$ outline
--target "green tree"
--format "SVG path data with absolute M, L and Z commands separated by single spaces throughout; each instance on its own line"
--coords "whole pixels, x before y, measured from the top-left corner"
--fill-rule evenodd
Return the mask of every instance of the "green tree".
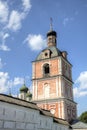
M 79 120 L 85 123 L 87 123 L 87 111 L 84 112 L 80 115 Z

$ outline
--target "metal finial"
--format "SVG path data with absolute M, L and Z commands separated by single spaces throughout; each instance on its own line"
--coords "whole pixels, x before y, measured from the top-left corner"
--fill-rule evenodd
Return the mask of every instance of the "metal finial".
M 25 86 L 25 76 L 24 78 L 24 82 L 23 80 Z
M 50 30 L 53 30 L 53 23 L 52 25 L 53 21 L 52 16 L 50 19 Z

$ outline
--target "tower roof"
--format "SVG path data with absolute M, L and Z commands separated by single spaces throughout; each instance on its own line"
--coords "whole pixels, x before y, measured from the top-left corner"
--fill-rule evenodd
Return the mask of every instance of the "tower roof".
M 50 29 L 47 34 L 47 38 L 49 36 L 55 36 L 56 38 L 57 34 L 56 31 L 53 30 L 53 20 L 54 19 L 50 18 Z
M 87 129 L 87 124 L 82 122 L 78 120 L 74 121 L 73 120 L 71 127 L 74 129 Z
M 47 38 L 48 36 L 52 36 L 52 35 L 56 37 L 57 37 L 57 35 L 56 31 L 51 30 L 47 33 Z
M 27 94 L 28 89 L 25 84 L 23 84 L 20 89 L 20 92 L 26 92 Z
M 51 58 L 62 55 L 62 53 L 59 49 L 54 46 L 49 46 L 51 47 L 48 47 L 40 52 L 36 59 L 36 60 L 40 60 L 44 59 L 43 54 L 46 50 L 49 50 L 51 53 L 50 59 Z

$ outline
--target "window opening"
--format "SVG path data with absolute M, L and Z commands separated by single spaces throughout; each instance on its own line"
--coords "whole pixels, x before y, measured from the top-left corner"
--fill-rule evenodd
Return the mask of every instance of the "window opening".
M 44 74 L 49 74 L 49 64 L 45 64 L 44 67 Z
M 48 56 L 48 53 L 45 53 L 45 56 Z

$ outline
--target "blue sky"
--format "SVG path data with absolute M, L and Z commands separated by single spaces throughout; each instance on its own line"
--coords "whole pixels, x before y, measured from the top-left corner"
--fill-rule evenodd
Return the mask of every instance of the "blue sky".
M 87 53 L 87 0 L 0 0 L 0 93 L 4 93 L 8 94 L 10 90 L 13 95 L 17 95 L 18 92 L 19 94 L 19 89 L 24 82 L 24 78 L 25 79 L 26 85 L 31 88 L 32 84 L 31 80 L 32 76 L 32 62 L 36 57 L 40 51 L 46 47 L 46 33 L 49 31 L 50 27 L 50 17 L 52 17 L 53 21 L 53 28 L 57 33 L 58 37 L 57 38 L 57 46 L 60 50 L 64 50 L 68 52 L 68 59 L 73 66 L 72 70 L 72 74 L 74 83 L 73 87 L 74 89 L 74 98 L 75 100 L 78 104 L 78 114 L 79 116 L 82 112 L 87 111 L 87 100 L 86 102 L 87 96 L 87 59 L 86 61 Z

